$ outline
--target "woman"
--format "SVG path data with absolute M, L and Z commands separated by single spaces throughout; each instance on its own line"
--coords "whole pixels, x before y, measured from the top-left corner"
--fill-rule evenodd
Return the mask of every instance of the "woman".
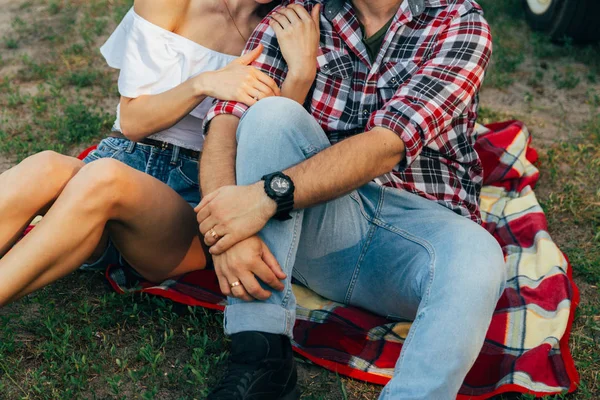
M 280 17 L 290 12 L 296 13 L 284 29 L 295 29 L 286 41 L 288 48 L 310 44 L 308 51 L 295 53 L 294 57 L 302 57 L 306 67 L 290 75 L 280 90 L 271 78 L 248 65 L 261 54 L 261 47 L 237 59 L 254 28 L 276 2 L 264 0 L 136 0 L 133 7 L 101 50 L 109 65 L 120 70 L 119 87 L 121 98 L 112 135 L 104 140 L 84 161 L 50 152 L 36 154 L 0 176 L 0 283 L 0 307 L 46 285 L 87 263 L 84 267 L 97 268 L 124 259 L 145 278 L 155 282 L 207 266 L 207 256 L 200 237 L 193 207 L 199 203 L 198 156 L 202 146 L 202 120 L 214 98 L 241 101 L 250 105 L 268 96 L 283 95 L 302 102 L 308 93 L 313 78 L 318 40 L 318 14 L 309 15 L 303 8 L 282 9 Z M 46 214 L 35 229 L 15 245 L 17 239 L 33 217 L 40 214 Z

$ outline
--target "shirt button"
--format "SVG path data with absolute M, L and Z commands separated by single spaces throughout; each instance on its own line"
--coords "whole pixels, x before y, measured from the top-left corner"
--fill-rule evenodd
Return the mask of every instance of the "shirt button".
M 367 109 L 363 109 L 363 114 L 365 117 L 369 115 L 369 110 Z
M 392 77 L 391 80 L 392 83 L 396 83 L 397 79 L 394 77 Z

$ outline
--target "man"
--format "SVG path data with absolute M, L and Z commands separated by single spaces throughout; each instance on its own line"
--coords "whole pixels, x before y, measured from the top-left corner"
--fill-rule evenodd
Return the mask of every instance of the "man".
M 473 148 L 478 91 L 491 55 L 491 35 L 478 4 L 470 0 L 329 0 L 324 3 L 320 21 L 321 35 L 316 78 L 304 108 L 297 103 L 279 97 L 263 99 L 251 108 L 232 102 L 219 102 L 207 116 L 210 123 L 201 164 L 201 184 L 205 197 L 198 209 L 199 226 L 212 253 L 222 291 L 231 298 L 225 313 L 225 332 L 232 336 L 231 366 L 228 374 L 209 398 L 236 399 L 297 399 L 295 367 L 290 349 L 296 303 L 291 288 L 291 276 L 324 297 L 363 308 L 383 316 L 414 320 L 391 380 L 381 393 L 381 399 L 454 399 L 481 347 L 495 306 L 504 286 L 504 259 L 499 245 L 480 225 L 478 198 L 482 180 L 482 164 Z M 256 30 L 246 49 L 263 44 L 266 52 L 254 64 L 280 84 L 289 72 L 273 32 L 265 21 Z M 308 0 L 297 3 L 311 10 L 318 1 Z M 287 22 L 278 16 L 278 31 L 286 28 Z

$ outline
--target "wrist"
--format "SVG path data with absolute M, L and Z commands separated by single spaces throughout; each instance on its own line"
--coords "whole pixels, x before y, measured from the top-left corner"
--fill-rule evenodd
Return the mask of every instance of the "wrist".
M 212 82 L 211 76 L 212 72 L 210 71 L 208 72 L 204 72 L 193 78 L 193 92 L 195 97 L 205 96 L 214 97 L 211 95 L 212 91 L 210 87 L 210 82 Z
M 265 181 L 261 180 L 256 183 L 252 185 L 256 191 L 259 195 L 260 201 L 260 207 L 263 214 L 267 220 L 271 219 L 276 213 L 277 209 L 277 205 L 276 201 L 268 196 L 264 189 L 264 182 Z
M 312 84 L 316 76 L 316 65 L 312 68 L 296 68 L 290 67 L 286 78 L 291 80 L 292 82 L 300 84 Z

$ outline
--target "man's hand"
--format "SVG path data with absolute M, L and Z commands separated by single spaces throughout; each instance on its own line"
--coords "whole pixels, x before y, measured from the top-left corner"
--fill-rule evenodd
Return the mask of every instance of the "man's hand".
M 211 254 L 218 255 L 229 249 L 236 244 L 260 231 L 275 213 L 277 207 L 275 202 L 267 196 L 264 191 L 263 180 L 252 185 L 244 186 L 224 186 L 205 196 L 196 208 L 198 222 L 206 244 L 210 249 Z
M 238 298 L 246 301 L 265 300 L 271 296 L 271 292 L 263 289 L 256 278 L 259 278 L 274 289 L 280 291 L 284 289 L 284 285 L 280 280 L 285 279 L 286 275 L 282 270 L 279 264 L 264 242 L 257 236 L 252 236 L 235 245 L 225 252 L 212 258 L 222 294 Z M 230 287 L 233 282 L 240 282 L 238 286 Z

